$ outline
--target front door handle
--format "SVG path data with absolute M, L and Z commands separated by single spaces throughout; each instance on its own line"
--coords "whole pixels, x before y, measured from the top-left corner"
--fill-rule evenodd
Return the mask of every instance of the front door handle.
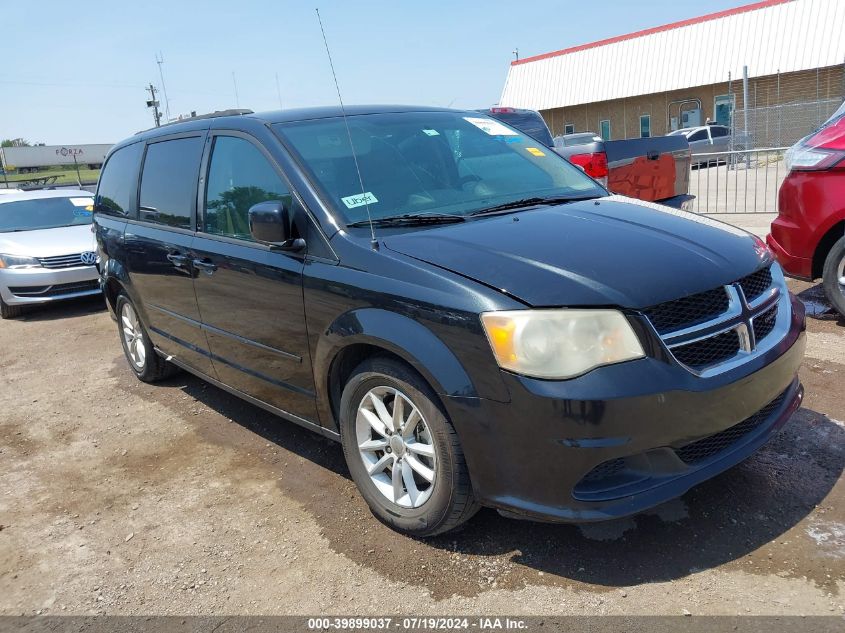
M 194 267 L 205 272 L 206 274 L 210 275 L 217 270 L 217 266 L 213 262 L 208 259 L 193 259 L 192 263 Z
M 188 257 L 177 252 L 166 254 L 166 258 L 177 267 L 182 267 L 186 265 L 188 261 Z

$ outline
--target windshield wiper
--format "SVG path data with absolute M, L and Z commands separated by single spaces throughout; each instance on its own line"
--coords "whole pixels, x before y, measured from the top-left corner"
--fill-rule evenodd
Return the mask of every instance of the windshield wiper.
M 470 214 L 472 216 L 525 208 L 533 206 L 563 204 L 567 203 L 595 199 L 603 196 L 597 195 L 589 195 L 587 196 L 533 197 L 520 199 L 506 203 L 484 208 L 476 211 Z
M 384 227 L 389 226 L 411 226 L 428 224 L 449 223 L 463 222 L 467 220 L 463 216 L 452 214 L 430 213 L 421 213 L 419 214 L 406 214 L 389 217 L 373 219 L 371 225 Z M 366 227 L 370 225 L 370 220 L 360 220 L 346 225 L 352 227 Z

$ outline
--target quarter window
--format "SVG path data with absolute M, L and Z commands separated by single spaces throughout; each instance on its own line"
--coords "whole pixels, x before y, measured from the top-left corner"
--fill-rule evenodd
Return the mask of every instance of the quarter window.
M 196 184 L 203 143 L 202 137 L 197 136 L 153 143 L 148 146 L 141 180 L 139 210 L 140 219 L 179 228 L 190 229 L 192 212 L 196 198 Z
M 243 239 L 251 239 L 248 214 L 249 208 L 258 203 L 268 201 L 281 201 L 290 209 L 291 197 L 289 189 L 259 149 L 249 141 L 238 137 L 216 136 L 212 151 L 208 174 L 208 182 L 205 199 L 204 230 L 208 233 Z
M 99 182 L 97 197 L 96 212 L 109 215 L 128 216 L 131 212 L 131 202 L 137 181 L 137 176 L 142 143 L 136 143 L 117 150 L 111 154 L 103 169 Z

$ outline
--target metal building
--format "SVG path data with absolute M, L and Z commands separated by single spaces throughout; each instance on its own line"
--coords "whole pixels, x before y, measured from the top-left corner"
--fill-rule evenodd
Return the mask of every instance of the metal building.
M 845 94 L 845 0 L 765 0 L 753 4 L 514 61 L 510 67 L 499 105 L 540 110 L 555 134 L 590 131 L 612 139 L 664 134 L 671 130 L 703 123 L 708 119 L 736 127 L 749 126 L 747 132 L 757 146 L 789 144 L 810 132 L 840 104 Z M 749 103 L 744 102 L 743 70 L 746 66 L 749 77 L 745 89 Z

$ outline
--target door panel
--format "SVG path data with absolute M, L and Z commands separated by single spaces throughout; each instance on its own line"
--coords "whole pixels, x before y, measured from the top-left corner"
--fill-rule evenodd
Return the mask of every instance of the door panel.
M 301 282 L 303 263 L 300 259 L 253 246 L 235 244 L 197 235 L 192 254 L 196 259 L 213 267 L 197 273 L 195 284 L 197 299 L 219 380 L 265 402 L 304 418 L 316 421 L 315 396 L 307 340 Z
M 193 240 L 193 235 L 129 222 L 126 227 L 124 240 L 130 279 L 143 304 L 140 308 L 146 317 L 150 336 L 156 346 L 165 352 L 209 375 L 215 376 L 209 355 L 207 340 L 201 329 L 201 321 L 194 291 L 190 252 Z
M 215 376 L 195 297 L 193 277 L 196 273 L 190 254 L 192 244 L 199 171 L 205 133 L 156 140 L 147 144 L 142 167 L 138 199 L 139 221 L 129 222 L 126 227 L 125 242 L 130 279 L 142 304 L 138 306 L 146 320 L 152 341 L 163 351 L 204 373 Z
M 303 260 L 301 256 L 272 251 L 266 246 L 254 242 L 249 232 L 248 209 L 256 203 L 273 200 L 283 202 L 293 214 L 291 190 L 265 151 L 247 137 L 228 132 L 215 134 L 204 170 L 205 186 L 200 198 L 202 211 L 192 253 L 197 272 L 194 284 L 200 312 L 219 379 L 228 385 L 295 415 L 317 423 L 314 387 L 306 332 L 302 285 Z

